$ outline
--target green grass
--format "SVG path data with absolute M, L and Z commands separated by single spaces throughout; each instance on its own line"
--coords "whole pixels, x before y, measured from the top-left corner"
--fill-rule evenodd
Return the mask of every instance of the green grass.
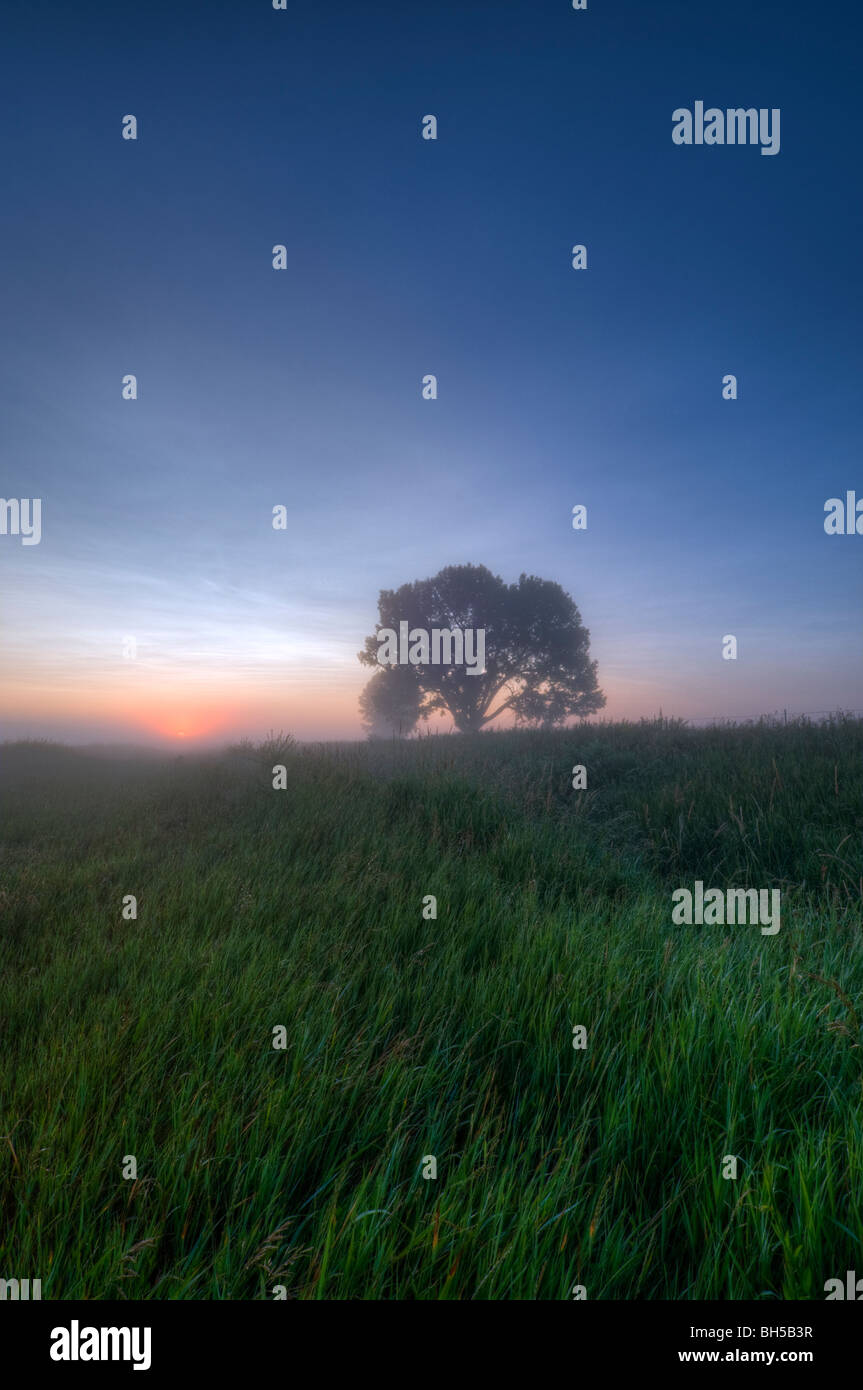
M 293 1299 L 567 1299 L 580 1283 L 590 1299 L 823 1298 L 824 1280 L 863 1266 L 863 722 L 840 718 L 829 724 L 690 730 L 669 725 L 624 725 L 288 750 L 288 791 L 272 790 L 273 752 L 184 759 L 106 758 L 43 744 L 2 747 L 3 845 L 0 884 L 0 1277 L 42 1278 L 44 1298 L 264 1299 L 281 1283 Z M 671 890 L 704 885 L 782 888 L 782 931 L 770 938 L 754 927 L 672 927 Z M 571 790 L 573 764 L 588 766 L 588 791 Z M 723 1155 L 739 1157 L 738 1179 L 722 1179 Z M 120 916 L 125 894 L 138 897 L 137 922 Z M 122 1179 L 125 1154 L 137 1156 L 138 1181 Z M 424 895 L 437 896 L 437 921 L 422 919 Z M 436 1155 L 438 1179 L 422 1179 L 422 1158 Z M 587 1026 L 587 1050 L 572 1049 L 574 1025 Z M 274 1026 L 287 1028 L 287 1050 L 272 1048 Z

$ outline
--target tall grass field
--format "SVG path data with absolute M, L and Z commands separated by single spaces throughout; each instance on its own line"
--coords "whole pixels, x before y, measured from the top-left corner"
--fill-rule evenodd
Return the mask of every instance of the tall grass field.
M 690 729 L 667 721 L 314 747 L 279 739 L 205 756 L 101 755 L 42 743 L 3 746 L 0 884 L 0 1272 L 42 1280 L 43 1299 L 254 1299 L 569 1300 L 580 1287 L 590 1300 L 823 1299 L 825 1281 L 863 1264 L 863 720 Z M 781 889 L 781 927 L 674 925 L 671 893 L 701 880 L 706 887 Z M 574 766 L 586 768 L 587 788 L 573 789 Z M 273 766 L 285 766 L 285 789 L 274 789 Z

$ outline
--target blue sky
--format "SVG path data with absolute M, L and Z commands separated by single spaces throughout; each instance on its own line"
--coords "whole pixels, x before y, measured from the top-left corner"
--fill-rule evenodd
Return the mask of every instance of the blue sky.
M 253 733 L 274 723 L 313 737 L 359 733 L 355 699 L 368 675 L 355 656 L 375 622 L 377 592 L 460 562 L 483 563 L 512 581 L 523 571 L 559 581 L 580 604 L 611 716 L 663 711 L 695 716 L 863 706 L 861 538 L 824 535 L 824 501 L 863 486 L 860 458 L 860 105 L 854 101 L 860 22 L 852 6 L 608 3 L 396 4 L 273 7 L 261 4 L 19 9 L 5 21 L 4 199 L 0 219 L 5 284 L 0 406 L 4 496 L 43 498 L 43 541 L 34 548 L 0 536 L 0 733 L 100 737 L 190 723 Z M 676 147 L 671 139 L 673 109 L 706 105 L 781 108 L 781 153 L 771 158 L 750 147 Z M 739 661 L 720 660 L 723 634 L 738 635 Z M 573 504 L 588 505 L 588 531 L 572 532 Z M 123 402 L 119 382 L 136 373 L 140 399 Z M 424 114 L 438 116 L 438 141 L 419 138 Z M 571 269 L 572 244 L 587 244 L 588 270 Z M 724 374 L 739 377 L 739 400 L 722 401 Z M 421 400 L 424 374 L 438 376 L 439 399 Z M 120 138 L 125 113 L 139 119 L 138 141 Z M 273 244 L 288 246 L 288 270 L 272 270 Z M 287 531 L 272 531 L 271 508 L 288 506 Z M 137 661 L 121 659 L 123 635 L 137 636 Z

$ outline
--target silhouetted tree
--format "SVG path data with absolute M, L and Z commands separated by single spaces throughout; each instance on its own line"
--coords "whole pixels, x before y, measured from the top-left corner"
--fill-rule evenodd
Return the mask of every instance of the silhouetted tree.
M 573 715 L 584 716 L 604 707 L 605 697 L 597 686 L 596 663 L 589 660 L 589 634 L 571 597 L 557 583 L 522 574 L 516 584 L 508 585 L 482 565 L 447 566 L 435 577 L 379 593 L 379 622 L 358 656 L 363 664 L 380 667 L 360 699 L 368 719 L 381 709 L 384 719 L 411 688 L 416 693 L 416 718 L 428 718 L 434 711 L 449 712 L 459 732 L 477 731 L 509 709 L 518 723 L 556 725 Z M 381 666 L 378 661 L 380 629 L 397 631 L 404 620 L 412 629 L 485 629 L 485 672 L 468 675 L 464 666 L 425 665 Z
M 397 736 L 406 737 L 414 730 L 420 716 L 420 702 L 422 693 L 412 670 L 401 667 L 386 668 L 382 666 L 368 683 L 358 699 L 363 724 L 369 737 L 378 738 Z

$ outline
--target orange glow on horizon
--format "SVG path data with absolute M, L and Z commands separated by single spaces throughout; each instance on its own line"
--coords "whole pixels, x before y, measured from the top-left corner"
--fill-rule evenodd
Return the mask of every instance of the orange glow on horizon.
M 141 681 L 135 687 L 58 681 L 50 688 L 28 677 L 9 682 L 0 694 L 0 720 L 15 722 L 14 736 L 44 736 L 108 742 L 142 742 L 194 746 L 227 744 L 241 738 L 264 739 L 270 730 L 283 731 L 305 741 L 365 738 L 357 700 L 367 677 L 359 671 L 355 679 L 321 682 L 313 678 L 257 685 L 250 688 L 221 671 L 202 689 L 202 681 Z M 657 712 L 666 692 L 646 681 L 623 683 L 614 677 L 602 683 L 609 701 L 599 718 L 638 717 L 639 712 Z M 435 716 L 419 727 L 419 733 L 448 733 L 452 721 Z M 497 720 L 492 727 L 505 728 L 509 720 Z
M 352 682 L 285 682 L 275 689 L 272 684 L 249 689 L 224 677 L 215 676 L 206 691 L 199 682 L 144 683 L 135 688 L 55 681 L 52 687 L 23 677 L 0 690 L 0 721 L 15 724 L 15 736 L 69 736 L 110 742 L 123 741 L 195 745 L 228 743 L 240 738 L 264 739 L 270 730 L 283 731 L 301 739 L 321 740 L 363 737 L 357 701 L 365 680 L 361 673 Z

